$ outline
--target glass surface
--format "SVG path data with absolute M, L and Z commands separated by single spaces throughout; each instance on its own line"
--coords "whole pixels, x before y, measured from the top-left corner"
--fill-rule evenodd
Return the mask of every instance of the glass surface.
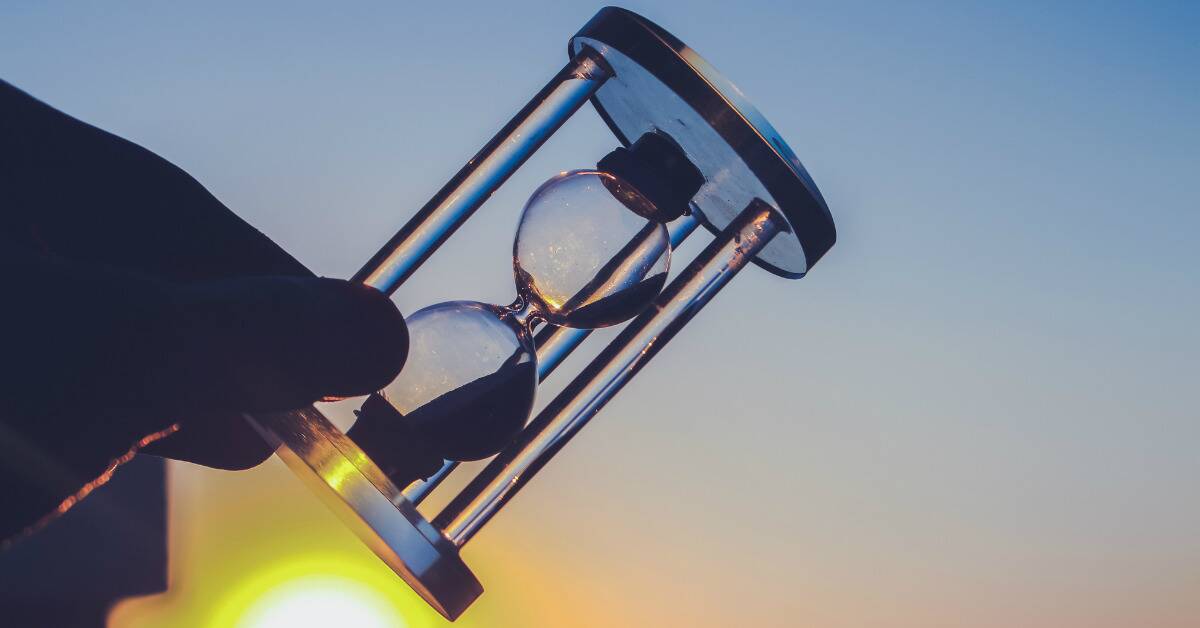
M 405 368 L 396 379 L 379 393 L 406 421 L 411 428 L 450 459 L 473 460 L 492 455 L 491 443 L 510 439 L 523 425 L 532 407 L 537 381 L 536 357 L 529 333 L 508 309 L 477 302 L 458 301 L 438 304 L 420 310 L 406 319 L 409 330 L 411 359 L 418 359 L 414 368 Z
M 526 204 L 514 244 L 513 257 L 519 295 L 533 304 L 540 318 L 556 326 L 591 329 L 614 325 L 635 316 L 661 289 L 666 280 L 669 261 L 670 241 L 665 225 L 641 217 L 653 211 L 653 205 L 636 190 L 613 175 L 598 171 L 576 171 L 560 174 L 540 187 Z
M 408 360 L 398 378 L 362 405 L 357 422 L 348 434 L 401 486 L 435 472 L 444 460 L 476 460 L 495 454 L 519 433 L 532 409 L 538 378 L 538 362 L 532 339 L 532 326 L 541 321 L 572 328 L 589 329 L 617 324 L 636 315 L 651 302 L 664 285 L 670 264 L 670 239 L 666 226 L 643 216 L 655 214 L 653 205 L 634 188 L 611 173 L 589 170 L 560 173 L 538 188 L 525 206 L 513 245 L 513 262 L 518 296 L 512 304 L 504 307 L 470 301 L 445 302 L 419 310 L 407 319 L 410 342 Z
M 577 329 L 548 325 L 539 330 L 534 337 L 534 344 L 536 348 L 538 379 L 542 381 L 592 333 L 591 329 Z M 414 483 L 404 490 L 405 497 L 414 504 L 419 504 L 450 475 L 459 463 L 455 461 L 445 461 L 438 471 L 423 481 Z M 668 230 L 672 251 L 677 250 L 681 243 L 700 225 L 694 213 L 684 215 L 669 224 Z
M 573 52 L 589 48 L 602 51 L 605 62 L 613 69 L 613 76 L 597 90 L 593 100 L 614 132 L 627 143 L 652 130 L 660 130 L 676 140 L 707 182 L 691 200 L 712 231 L 724 229 L 755 197 L 779 208 L 788 222 L 786 230 L 793 236 L 774 238 L 755 259 L 771 271 L 792 278 L 803 276 L 809 269 L 810 257 L 803 248 L 801 223 L 793 219 L 809 209 L 821 214 L 832 239 L 832 220 L 819 191 L 793 151 L 735 86 L 692 50 L 670 37 L 669 41 L 647 31 L 643 37 L 629 35 L 624 28 L 618 33 L 606 31 L 604 40 L 578 34 L 571 42 Z M 702 78 L 705 84 L 701 94 L 680 93 L 663 81 L 685 72 Z M 717 95 L 725 104 L 707 117 L 692 106 L 691 101 Z M 771 176 L 762 162 L 748 162 L 744 157 L 750 152 L 759 157 L 770 153 Z M 622 25 L 645 29 L 645 20 L 638 18 Z M 644 62 L 667 74 L 665 80 L 638 61 Z M 810 251 L 813 260 L 825 251 Z
M 656 305 L 636 318 L 544 408 L 528 427 L 455 497 L 435 519 L 434 524 L 456 545 L 462 546 L 641 369 L 659 352 L 724 285 L 778 234 L 785 223 L 774 208 L 761 201 L 753 201 L 680 275 L 666 290 Z

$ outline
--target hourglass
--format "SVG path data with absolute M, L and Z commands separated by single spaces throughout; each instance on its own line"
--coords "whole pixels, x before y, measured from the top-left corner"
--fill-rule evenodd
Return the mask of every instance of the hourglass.
M 573 329 L 592 329 L 621 323 L 643 310 L 665 285 L 670 259 L 670 239 L 664 223 L 688 212 L 687 204 L 703 183 L 703 177 L 671 139 L 659 131 L 646 134 L 629 149 L 618 148 L 601 160 L 596 169 L 560 173 L 538 188 L 523 210 L 513 246 L 513 265 L 518 295 L 506 308 L 472 301 L 442 303 L 419 310 L 407 319 L 410 347 L 404 371 L 382 391 L 367 398 L 349 435 L 399 487 L 434 474 L 446 460 L 478 460 L 495 454 L 522 429 L 533 405 L 538 378 L 538 363 L 532 328 L 539 323 Z
M 362 403 L 355 426 L 343 433 L 316 408 L 247 417 L 294 472 L 409 586 L 446 618 L 455 619 L 484 591 L 459 551 L 749 262 L 785 278 L 802 278 L 836 239 L 832 217 L 816 185 L 782 138 L 737 89 L 691 49 L 662 28 L 626 9 L 602 8 L 568 43 L 569 63 L 370 259 L 354 279 L 391 295 L 556 130 L 589 99 L 621 145 L 592 169 L 561 173 L 536 190 L 523 211 L 512 251 L 518 298 L 506 307 L 466 301 L 433 305 L 409 316 L 410 357 L 398 379 Z M 528 421 L 538 381 L 547 377 L 597 327 L 624 324 L 615 338 Z M 462 460 L 492 458 L 435 517 L 428 518 L 416 508 Z M 702 224 L 714 239 L 665 286 L 672 250 Z M 756 368 L 751 361 L 721 368 Z M 746 303 L 748 318 L 761 302 Z

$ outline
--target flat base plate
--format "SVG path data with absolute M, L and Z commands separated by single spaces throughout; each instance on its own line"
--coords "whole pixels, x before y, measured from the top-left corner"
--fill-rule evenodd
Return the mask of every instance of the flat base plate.
M 460 557 L 457 547 L 417 511 L 415 507 L 355 443 L 333 425 L 317 409 L 311 408 L 285 413 L 247 415 L 247 420 L 270 442 L 277 446 L 276 454 L 339 516 L 372 551 L 401 577 L 427 602 L 446 618 L 453 621 L 483 592 L 482 586 Z

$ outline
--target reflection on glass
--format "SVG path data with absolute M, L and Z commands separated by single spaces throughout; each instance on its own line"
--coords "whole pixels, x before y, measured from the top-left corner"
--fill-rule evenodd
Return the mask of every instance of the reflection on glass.
M 589 329 L 614 325 L 635 316 L 659 293 L 667 278 L 671 245 L 666 226 L 646 216 L 655 216 L 655 206 L 634 187 L 607 171 L 588 170 L 561 173 L 538 188 L 525 206 L 513 245 L 513 262 L 518 298 L 506 307 L 464 300 L 442 303 L 419 310 L 408 318 L 410 349 L 406 367 L 393 382 L 365 402 L 349 434 L 400 487 L 438 471 L 443 460 L 477 460 L 495 454 L 519 432 L 531 412 L 538 380 L 537 357 L 532 338 L 533 327 L 541 321 L 568 328 Z

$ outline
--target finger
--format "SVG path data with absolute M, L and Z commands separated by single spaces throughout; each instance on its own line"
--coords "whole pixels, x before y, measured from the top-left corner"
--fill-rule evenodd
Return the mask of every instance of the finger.
M 174 346 L 159 346 L 149 341 L 142 349 L 163 361 L 163 369 L 150 376 L 158 385 L 144 393 L 147 404 L 206 411 L 267 411 L 293 409 L 323 398 L 367 394 L 389 383 L 400 370 L 407 352 L 407 331 L 401 314 L 387 297 L 369 287 L 340 280 L 317 278 L 249 277 L 187 285 L 178 290 L 176 328 L 164 336 Z
M 254 467 L 266 460 L 273 452 L 273 448 L 247 423 L 243 413 L 216 412 L 212 413 L 197 413 L 179 418 L 180 431 L 141 449 L 142 453 L 194 463 L 225 470 L 244 470 Z
M 210 381 L 207 385 L 224 391 L 216 396 L 218 406 L 268 410 L 305 405 L 315 397 L 350 396 L 382 388 L 399 371 L 408 341 L 402 322 L 395 319 L 390 301 L 383 305 L 382 321 L 363 323 L 360 316 L 354 319 L 335 309 L 314 316 L 296 311 L 312 309 L 303 296 L 290 293 L 313 281 L 320 282 L 319 290 L 346 291 L 376 302 L 373 289 L 331 280 L 287 281 L 251 279 L 192 288 L 186 305 L 189 331 L 184 335 L 208 347 L 197 366 L 209 357 L 222 356 L 229 363 L 201 368 L 230 374 L 232 382 Z M 254 467 L 274 452 L 238 411 L 209 411 L 182 415 L 178 432 L 143 449 L 147 453 L 233 471 Z M 190 378 L 176 374 L 156 392 L 176 403 L 196 396 L 188 405 L 199 408 L 211 407 L 213 399 L 203 390 L 177 390 L 175 382 L 186 384 Z M 280 372 L 310 362 L 317 368 L 303 367 L 298 371 Z M 246 392 L 243 400 L 226 392 L 238 390 Z M 296 339 L 317 336 L 317 342 L 300 342 Z M 349 324 L 350 335 L 335 332 Z
M 98 415 L 96 409 L 124 411 L 130 416 L 158 415 L 168 426 L 174 417 L 198 412 L 282 410 L 299 407 L 325 397 L 364 394 L 385 386 L 399 371 L 407 352 L 407 333 L 401 314 L 387 297 L 369 287 L 329 278 L 253 277 L 175 286 L 111 268 L 89 267 L 37 256 L 13 247 L 0 247 L 0 267 L 6 268 L 6 295 L 13 305 L 0 309 L 0 340 L 4 341 L 8 375 L 0 380 L 0 393 L 8 408 L 32 414 L 73 416 L 81 422 Z

